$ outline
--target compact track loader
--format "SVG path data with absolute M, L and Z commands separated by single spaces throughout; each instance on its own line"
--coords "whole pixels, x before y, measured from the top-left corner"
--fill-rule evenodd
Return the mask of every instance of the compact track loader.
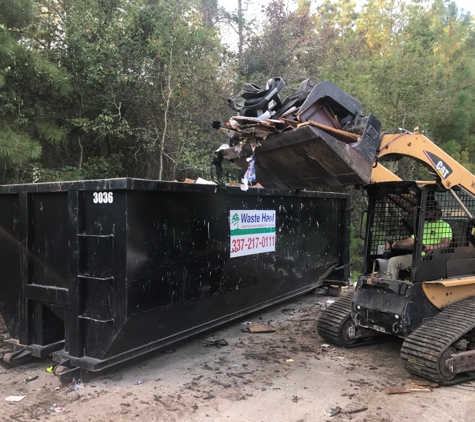
M 239 145 L 232 144 L 219 153 L 240 168 L 245 168 L 252 156 L 257 181 L 267 189 L 310 189 L 348 185 L 361 185 L 369 203 L 363 219 L 365 244 L 364 267 L 353 295 L 339 299 L 324 311 L 318 323 L 318 332 L 326 340 L 344 347 L 353 347 L 379 341 L 387 334 L 404 338 L 401 354 L 410 372 L 444 384 L 451 384 L 475 378 L 475 250 L 473 239 L 475 204 L 475 176 L 448 155 L 422 134 L 406 132 L 379 135 L 380 123 L 372 114 L 366 117 L 359 102 L 329 82 L 314 83 L 310 78 L 301 90 L 307 100 L 291 114 L 275 113 L 274 119 L 248 120 L 236 117 L 231 124 L 221 128 Z M 386 160 L 404 158 L 408 157 L 426 166 L 434 176 L 431 181 L 404 181 L 381 164 Z M 450 234 L 437 246 L 430 244 L 424 245 L 424 223 L 434 218 L 435 211 L 438 219 L 450 225 Z M 397 274 L 388 273 L 388 260 L 395 255 L 405 255 L 404 261 L 411 264 Z M 410 248 L 392 247 L 400 239 L 409 239 Z
M 422 134 L 383 135 L 371 182 L 363 189 L 368 198 L 368 208 L 365 214 L 365 255 L 363 273 L 359 278 L 354 295 L 338 300 L 324 311 L 318 323 L 318 332 L 325 339 L 344 347 L 354 347 L 381 340 L 381 334 L 391 334 L 405 339 L 400 352 L 408 370 L 412 373 L 446 385 L 475 379 L 475 292 L 475 250 L 472 233 L 474 224 L 472 215 L 475 211 L 475 177 Z M 403 181 L 381 165 L 379 161 L 388 158 L 411 157 L 422 163 L 436 175 L 436 182 Z M 450 224 L 452 234 L 449 244 L 428 252 L 422 240 L 424 224 L 436 206 L 440 219 Z M 388 259 L 399 254 L 411 254 L 413 263 L 397 276 L 387 272 Z M 413 236 L 412 247 L 397 247 L 386 249 L 393 239 L 404 239 Z

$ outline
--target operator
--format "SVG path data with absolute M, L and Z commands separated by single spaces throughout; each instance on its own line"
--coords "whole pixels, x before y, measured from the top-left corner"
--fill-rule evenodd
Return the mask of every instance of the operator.
M 450 225 L 441 219 L 442 213 L 438 206 L 427 207 L 425 215 L 422 240 L 423 248 L 423 255 L 429 255 L 435 250 L 449 247 L 452 237 L 452 230 Z M 387 276 L 397 280 L 399 276 L 399 271 L 407 269 L 412 265 L 412 254 L 396 256 L 389 258 L 387 270 Z M 414 236 L 408 238 L 396 241 L 391 244 L 386 241 L 386 250 L 397 247 L 414 246 Z

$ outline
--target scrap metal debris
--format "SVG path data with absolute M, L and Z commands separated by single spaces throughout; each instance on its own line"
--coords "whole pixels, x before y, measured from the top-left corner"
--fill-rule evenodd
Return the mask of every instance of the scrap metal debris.
M 319 83 L 312 77 L 302 82 L 297 92 L 290 95 L 282 101 L 278 93 L 286 86 L 282 78 L 269 78 L 265 89 L 253 84 L 246 84 L 237 97 L 228 99 L 229 106 L 240 114 L 230 118 L 227 123 L 213 122 L 212 126 L 226 134 L 230 139 L 228 144 L 221 145 L 214 153 L 211 159 L 211 177 L 214 181 L 213 166 L 219 183 L 222 184 L 222 160 L 226 159 L 239 168 L 247 171 L 243 179 L 244 190 L 256 180 L 267 189 L 298 189 L 322 186 L 339 186 L 369 182 L 375 155 L 379 142 L 380 122 L 371 114 L 365 116 L 360 103 L 331 82 L 323 81 Z
M 311 122 L 335 129 L 341 129 L 330 104 L 326 98 L 334 85 L 328 82 L 322 82 L 318 84 L 314 78 L 308 78 L 301 83 L 297 93 L 292 94 L 282 102 L 278 93 L 287 85 L 281 77 L 269 79 L 264 90 L 253 84 L 245 84 L 242 90 L 236 98 L 230 98 L 228 102 L 232 109 L 239 112 L 238 116 L 232 116 L 225 125 L 214 123 L 214 127 L 219 129 L 228 135 L 231 139 L 230 143 L 235 145 L 243 141 L 260 139 L 265 140 L 268 136 L 279 134 L 287 130 L 297 129 L 299 124 Z M 357 102 L 353 99 L 354 103 L 347 108 L 355 107 Z M 353 138 L 352 142 L 358 140 Z
M 210 347 L 214 346 L 220 348 L 223 346 L 227 346 L 228 344 L 226 340 L 224 339 L 216 339 L 218 340 L 210 341 L 201 341 L 201 344 L 206 347 Z

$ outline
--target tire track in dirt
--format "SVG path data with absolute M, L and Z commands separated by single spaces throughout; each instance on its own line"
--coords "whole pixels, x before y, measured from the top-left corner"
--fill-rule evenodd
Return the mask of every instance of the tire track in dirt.
M 423 414 L 428 399 L 435 401 L 434 408 L 438 416 L 430 422 L 462 421 L 454 417 L 447 417 L 454 396 L 459 404 L 454 410 L 467 413 L 471 408 L 464 398 L 465 389 L 439 390 L 419 398 L 415 396 L 386 396 L 384 387 L 400 387 L 412 380 L 399 358 L 400 343 L 396 342 L 348 350 L 325 344 L 316 331 L 321 308 L 328 298 L 309 295 L 249 316 L 250 320 L 275 327 L 275 333 L 242 333 L 243 321 L 238 321 L 177 345 L 172 354 L 159 352 L 97 374 L 85 382 L 84 389 L 72 391 L 66 387 L 59 387 L 58 379 L 44 371 L 50 360 L 35 361 L 17 368 L 9 369 L 6 374 L 0 375 L 0 420 L 23 422 L 36 420 L 40 421 L 77 422 L 88 421 L 99 422 L 141 420 L 166 422 L 225 421 L 308 422 L 312 421 L 361 422 L 397 422 L 415 414 Z M 367 407 L 362 413 L 351 414 L 341 413 L 330 417 L 328 412 L 339 407 L 343 410 L 353 407 Z M 226 338 L 228 347 L 203 347 L 202 340 L 215 339 Z M 26 395 L 22 402 L 9 404 L 2 400 L 9 395 Z M 26 377 L 38 374 L 38 379 L 27 383 Z M 66 409 L 61 413 L 54 413 L 54 406 Z

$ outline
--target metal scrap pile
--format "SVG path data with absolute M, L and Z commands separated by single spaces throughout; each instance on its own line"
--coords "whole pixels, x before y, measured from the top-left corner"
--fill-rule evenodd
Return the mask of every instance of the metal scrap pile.
M 298 92 L 290 95 L 282 101 L 279 94 L 286 84 L 281 77 L 269 79 L 264 89 L 252 83 L 246 83 L 237 97 L 228 99 L 229 106 L 239 114 L 232 117 L 224 124 L 213 122 L 213 127 L 229 135 L 230 141 L 216 150 L 211 160 L 211 178 L 215 166 L 218 183 L 222 183 L 221 178 L 222 171 L 221 163 L 224 158 L 243 170 L 247 168 L 243 181 L 243 189 L 247 190 L 248 185 L 258 181 L 267 189 L 297 189 L 365 183 L 369 181 L 371 168 L 378 143 L 380 124 L 372 114 L 365 116 L 360 103 L 331 82 L 323 81 L 318 84 L 314 78 L 308 78 L 301 83 Z M 369 162 L 369 171 L 365 170 Z
M 240 114 L 232 117 L 223 126 L 218 122 L 214 122 L 214 127 L 218 128 L 231 138 L 229 145 L 233 146 L 240 143 L 254 142 L 258 145 L 260 141 L 283 132 L 296 129 L 305 124 L 310 124 L 329 131 L 341 140 L 347 143 L 352 143 L 358 140 L 365 128 L 365 122 L 355 124 L 354 117 L 363 117 L 363 113 L 359 102 L 350 97 L 333 84 L 325 81 L 317 84 L 315 78 L 308 78 L 301 83 L 298 92 L 290 95 L 283 102 L 280 98 L 279 93 L 285 85 L 284 79 L 278 77 L 268 80 L 265 90 L 252 83 L 246 83 L 237 97 L 228 99 L 228 105 Z M 342 106 L 338 101 L 344 97 L 350 100 Z

